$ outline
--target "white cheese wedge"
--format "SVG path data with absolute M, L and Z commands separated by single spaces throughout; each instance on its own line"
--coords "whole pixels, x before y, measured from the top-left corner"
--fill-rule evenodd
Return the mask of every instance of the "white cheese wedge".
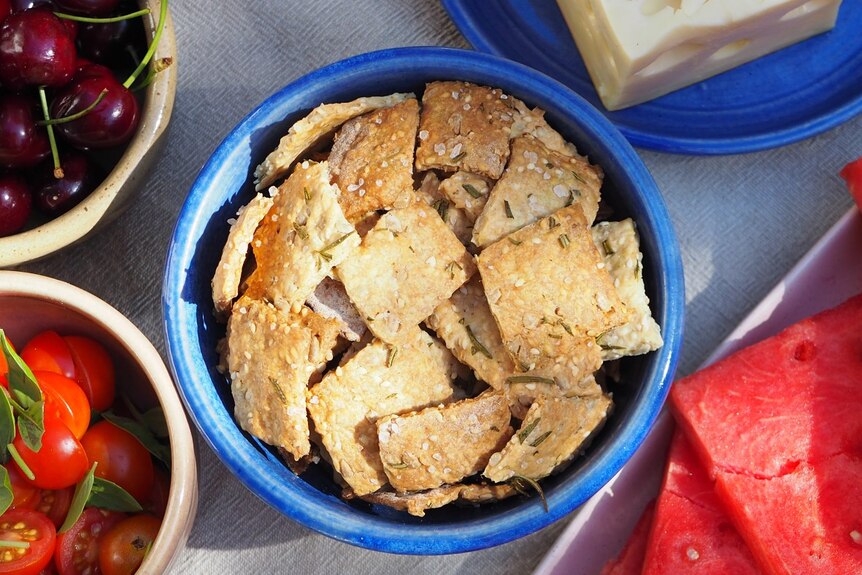
M 645 102 L 833 28 L 842 0 L 557 0 L 602 101 L 610 111 Z

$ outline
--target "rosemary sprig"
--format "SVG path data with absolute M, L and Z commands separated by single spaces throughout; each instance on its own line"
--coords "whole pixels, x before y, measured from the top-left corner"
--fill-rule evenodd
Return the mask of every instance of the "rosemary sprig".
M 390 346 L 387 351 L 386 368 L 390 368 L 393 364 L 398 352 L 398 346 Z
M 531 447 L 537 447 L 542 443 L 553 433 L 550 429 L 549 431 L 548 431 L 541 435 L 532 442 L 530 444 Z
M 467 155 L 467 151 L 463 151 L 450 159 L 454 162 L 459 162 Z
M 515 219 L 509 203 L 508 200 L 504 200 L 504 207 L 507 218 L 511 219 Z
M 433 203 L 432 206 L 439 215 L 444 222 L 447 221 L 446 218 L 449 207 L 449 202 L 444 199 L 439 199 Z
M 462 266 L 455 261 L 453 260 L 448 264 L 446 269 L 449 273 L 450 275 L 450 279 L 454 279 L 455 275 L 455 268 L 459 269 L 457 270 L 463 270 Z
M 521 245 L 523 243 L 521 240 L 517 240 L 510 237 L 507 237 L 508 241 L 514 245 L 519 246 L 517 245 Z
M 561 245 L 563 248 L 567 248 L 570 244 L 570 240 L 567 234 L 564 233 L 559 236 L 558 240 Z
M 520 383 L 539 383 L 552 385 L 556 385 L 556 381 L 552 378 L 538 376 L 524 375 L 519 376 L 512 376 L 508 377 L 506 381 L 511 384 Z
M 560 226 L 559 222 L 554 216 L 550 216 L 548 219 L 548 223 L 549 229 L 553 229 L 556 227 Z
M 528 495 L 525 489 L 525 484 L 535 490 L 539 494 L 546 512 L 549 512 L 548 504 L 541 486 L 534 480 L 523 476 L 515 475 L 509 480 L 509 484 L 521 494 L 524 495 Z
M 353 230 L 321 249 L 316 252 L 327 261 L 331 261 L 332 257 L 328 252 L 336 247 L 345 241 L 349 237 L 356 232 Z
M 529 424 L 524 428 L 519 431 L 517 435 L 520 443 L 523 443 L 539 423 L 541 420 L 541 418 L 537 418 Z
M 574 178 L 581 183 L 585 185 L 589 183 L 580 175 L 576 172 L 572 170 L 571 169 L 571 173 Z
M 473 198 L 478 198 L 483 195 L 471 184 L 467 183 L 462 185 L 463 189 Z
M 294 222 L 292 226 L 301 239 L 306 240 L 310 237 L 305 226 Z
M 465 325 L 465 329 L 472 344 L 471 354 L 475 355 L 476 352 L 478 352 L 490 359 L 493 359 L 491 354 L 488 350 L 476 337 L 469 325 Z
M 608 255 L 613 255 L 615 252 L 610 245 L 610 244 L 607 239 L 602 241 L 602 246 L 607 256 Z
M 271 384 L 275 390 L 282 404 L 287 405 L 288 401 L 284 391 L 278 381 L 274 378 L 270 376 L 269 380 Z

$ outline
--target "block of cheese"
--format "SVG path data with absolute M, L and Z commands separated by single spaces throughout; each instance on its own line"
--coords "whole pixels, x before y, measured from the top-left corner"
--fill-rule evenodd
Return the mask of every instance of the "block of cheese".
M 600 97 L 610 111 L 642 103 L 725 71 L 834 27 L 841 0 L 557 0 Z

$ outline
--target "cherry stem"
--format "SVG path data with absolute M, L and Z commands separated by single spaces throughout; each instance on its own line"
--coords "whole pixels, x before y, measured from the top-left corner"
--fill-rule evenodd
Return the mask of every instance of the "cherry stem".
M 154 60 L 152 65 L 148 71 L 146 76 L 138 84 L 131 88 L 134 91 L 139 91 L 147 87 L 154 80 L 156 75 L 171 65 L 173 60 L 171 57 L 162 58 Z
M 37 123 L 38 125 L 49 126 L 66 123 L 76 120 L 90 113 L 105 97 L 108 91 L 107 89 L 103 89 L 97 97 L 94 102 L 81 111 L 60 118 L 56 118 L 39 121 Z
M 32 481 L 35 479 L 35 475 L 31 469 L 27 465 L 23 460 L 18 451 L 12 443 L 9 443 L 7 446 L 8 451 L 12 458 L 17 464 L 20 469 L 28 479 Z
M 167 17 L 167 0 L 161 0 L 160 4 L 159 19 L 153 39 L 146 53 L 138 66 L 122 85 L 127 89 L 133 84 L 137 78 L 150 62 L 154 55 L 160 40 L 165 24 Z
M 131 19 L 148 14 L 151 12 L 149 8 L 145 8 L 138 11 L 128 14 L 104 18 L 99 18 L 80 16 L 58 12 L 54 12 L 54 15 L 59 18 L 78 22 L 87 23 L 105 24 L 118 22 Z
M 59 154 L 52 125 L 49 123 L 45 126 L 47 130 L 54 166 L 54 170 L 53 174 L 56 179 L 62 179 L 64 175 L 60 162 Z M 44 87 L 39 87 L 39 95 L 44 118 L 46 122 L 50 122 L 51 119 Z

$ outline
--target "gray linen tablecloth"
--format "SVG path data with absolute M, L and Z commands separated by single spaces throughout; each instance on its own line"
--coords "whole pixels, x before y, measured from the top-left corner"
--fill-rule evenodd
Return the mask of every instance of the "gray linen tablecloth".
M 179 48 L 179 87 L 166 153 L 132 208 L 102 233 L 60 255 L 19 268 L 65 280 L 99 295 L 128 316 L 164 352 L 160 295 L 166 249 L 183 199 L 201 165 L 233 125 L 266 96 L 304 73 L 344 57 L 371 50 L 408 45 L 468 46 L 437 2 L 428 0 L 359 0 L 226 2 L 217 0 L 199 0 L 171 3 Z M 839 128 L 789 147 L 750 155 L 709 158 L 664 155 L 641 150 L 642 156 L 664 194 L 680 240 L 686 273 L 687 317 L 681 372 L 690 373 L 850 205 L 850 200 L 836 174 L 846 162 L 862 154 L 862 117 Z M 351 547 L 310 531 L 280 515 L 246 490 L 218 461 L 206 444 L 198 439 L 200 504 L 188 547 L 174 565 L 173 573 L 423 573 L 529 573 L 565 526 L 565 520 L 517 542 L 481 552 L 433 558 L 386 555 Z

